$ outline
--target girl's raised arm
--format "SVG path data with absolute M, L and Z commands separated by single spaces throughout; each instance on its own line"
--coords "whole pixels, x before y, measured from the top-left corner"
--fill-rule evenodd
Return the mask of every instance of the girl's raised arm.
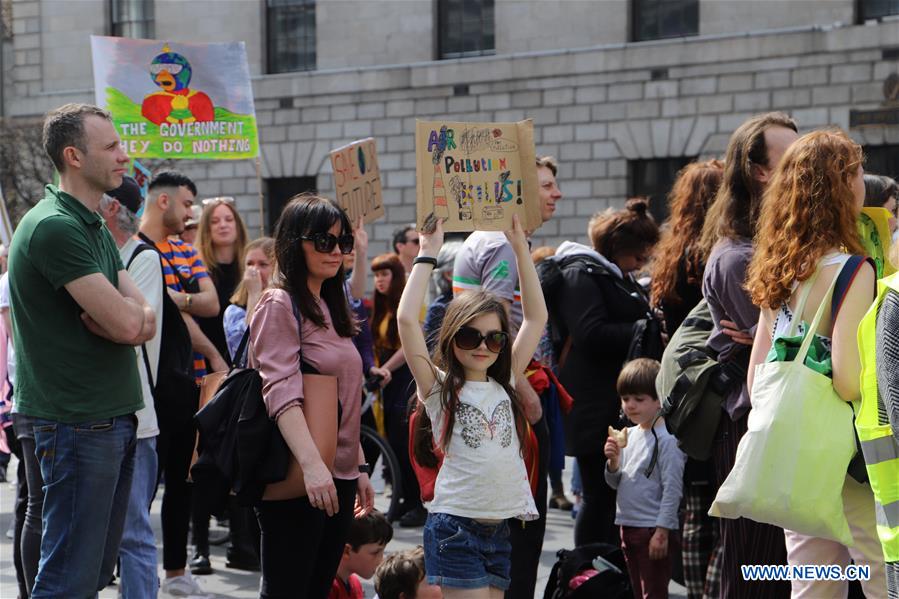
M 544 331 L 548 316 L 546 305 L 535 267 L 530 255 L 527 239 L 520 223 L 518 215 L 513 215 L 513 229 L 505 233 L 515 252 L 520 281 L 523 321 L 513 345 L 512 362 L 512 371 L 515 378 L 520 378 L 533 357 Z
M 416 382 L 419 398 L 424 398 L 431 390 L 435 382 L 434 368 L 431 362 L 419 318 L 427 287 L 433 267 L 432 264 L 416 263 L 408 278 L 400 301 L 397 315 L 398 331 L 405 358 Z M 442 223 L 438 221 L 436 228 L 432 233 L 420 232 L 420 257 L 436 258 L 443 241 Z

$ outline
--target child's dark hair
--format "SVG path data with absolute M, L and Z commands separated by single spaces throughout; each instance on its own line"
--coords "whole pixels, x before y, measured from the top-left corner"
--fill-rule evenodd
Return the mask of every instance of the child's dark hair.
M 379 599 L 399 599 L 401 594 L 406 599 L 414 599 L 419 582 L 425 577 L 424 552 L 423 547 L 419 546 L 414 549 L 399 552 L 389 555 L 378 567 L 374 576 L 374 586 Z
M 661 366 L 658 361 L 646 358 L 639 358 L 628 362 L 624 365 L 617 379 L 617 392 L 619 396 L 632 395 L 647 395 L 658 400 L 655 382 Z
M 446 450 L 454 429 L 459 392 L 465 383 L 464 369 L 456 358 L 453 350 L 454 338 L 459 329 L 478 317 L 490 313 L 497 314 L 502 331 L 509 332 L 509 324 L 506 308 L 496 296 L 484 291 L 471 291 L 454 298 L 448 305 L 434 351 L 434 364 L 447 375 L 444 381 L 437 380 L 440 403 L 445 415 L 445 428 L 439 434 L 441 449 Z M 512 348 L 507 343 L 487 371 L 487 375 L 503 387 L 511 401 L 515 425 L 522 455 L 526 444 L 527 434 L 527 422 L 511 380 Z M 421 466 L 433 468 L 437 466 L 437 460 L 433 452 L 433 439 L 431 423 L 422 402 L 418 402 L 415 408 L 417 421 L 412 440 L 414 457 Z M 414 355 L 411 359 L 422 359 Z
M 386 545 L 393 539 L 393 529 L 391 525 L 383 514 L 376 510 L 374 510 L 365 516 L 358 518 L 354 518 L 351 525 L 347 542 L 351 547 L 353 551 L 358 551 L 362 545 L 374 543 L 381 545 Z

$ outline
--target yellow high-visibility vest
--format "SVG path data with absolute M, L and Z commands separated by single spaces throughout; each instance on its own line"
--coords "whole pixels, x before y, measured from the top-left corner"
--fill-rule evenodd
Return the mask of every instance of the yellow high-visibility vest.
M 856 425 L 875 501 L 877 531 L 887 562 L 899 562 L 899 447 L 888 420 L 879 415 L 878 406 L 880 401 L 880 415 L 885 413 L 878 389 L 876 355 L 876 320 L 883 299 L 890 290 L 899 292 L 899 273 L 877 281 L 878 294 L 875 302 L 861 321 L 858 332 L 859 353 L 861 360 L 861 400 L 856 421 Z

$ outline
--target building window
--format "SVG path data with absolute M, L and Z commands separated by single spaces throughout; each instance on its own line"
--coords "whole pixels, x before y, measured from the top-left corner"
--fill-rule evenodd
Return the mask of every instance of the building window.
M 266 231 L 273 234 L 277 222 L 284 208 L 292 197 L 300 193 L 309 192 L 315 193 L 317 190 L 316 177 L 312 176 L 298 177 L 274 178 L 265 180 L 265 219 Z
M 895 179 L 899 180 L 899 145 L 883 145 L 879 146 L 867 146 L 863 148 L 865 156 L 865 161 L 864 168 L 866 173 L 881 175 L 885 175 Z
M 658 159 L 632 160 L 628 162 L 629 184 L 628 193 L 629 197 L 648 197 L 650 206 L 650 211 L 657 222 L 661 224 L 669 217 L 668 195 L 680 170 L 695 159 L 695 157 L 677 157 Z
M 644 41 L 697 35 L 699 31 L 699 0 L 632 0 L 632 41 Z
M 873 19 L 879 19 L 886 16 L 895 15 L 899 15 L 899 0 L 856 0 L 857 6 L 858 22 L 863 24 L 866 20 Z
M 154 0 L 111 0 L 110 8 L 111 14 L 111 35 L 118 37 L 125 37 L 139 39 L 155 39 L 154 14 Z
M 444 59 L 495 54 L 494 0 L 438 0 L 438 36 L 439 58 Z
M 266 0 L 267 44 L 267 64 L 269 73 L 277 73 L 314 70 L 316 66 L 316 7 L 315 0 Z

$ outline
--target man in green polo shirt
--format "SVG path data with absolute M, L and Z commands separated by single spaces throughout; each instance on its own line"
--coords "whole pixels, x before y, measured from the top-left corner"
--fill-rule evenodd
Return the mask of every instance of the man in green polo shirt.
M 44 148 L 60 175 L 60 186 L 47 185 L 45 198 L 24 216 L 12 240 L 9 262 L 10 299 L 17 372 L 15 399 L 16 411 L 31 422 L 45 490 L 40 564 L 31 597 L 92 597 L 111 579 L 130 489 L 136 439 L 136 413 L 143 404 L 133 347 L 150 339 L 155 333 L 155 314 L 125 271 L 114 241 L 97 210 L 104 192 L 120 186 L 129 161 L 108 113 L 95 106 L 70 103 L 47 114 L 43 128 Z

